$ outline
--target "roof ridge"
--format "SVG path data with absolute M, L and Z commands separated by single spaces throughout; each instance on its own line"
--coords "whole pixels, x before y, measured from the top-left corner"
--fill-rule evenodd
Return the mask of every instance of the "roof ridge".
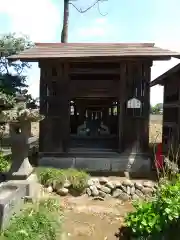
M 36 41 L 35 46 L 42 47 L 40 46 L 45 47 L 50 47 L 67 46 L 97 46 L 119 46 L 126 47 L 124 46 L 131 47 L 129 46 L 142 47 L 154 47 L 155 44 L 153 43 L 140 43 L 136 42 L 136 43 L 131 42 L 127 43 L 122 42 L 116 43 L 62 43 L 56 42 L 52 43 L 48 42 L 45 43 L 37 42 Z

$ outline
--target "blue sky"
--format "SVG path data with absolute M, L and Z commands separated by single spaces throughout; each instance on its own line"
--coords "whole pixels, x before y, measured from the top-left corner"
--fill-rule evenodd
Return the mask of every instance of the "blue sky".
M 81 16 L 72 6 L 70 10 L 69 42 L 153 42 L 160 47 L 180 52 L 180 33 L 179 29 L 180 17 L 179 11 L 180 7 L 180 0 L 110 0 L 100 4 L 100 9 L 102 14 L 109 13 L 105 16 L 100 15 L 97 6 Z M 56 42 L 60 41 L 63 12 L 63 0 L 0 0 L 0 33 L 19 32 L 29 35 L 32 41 L 37 42 Z M 30 84 L 29 91 L 36 98 L 39 93 L 39 70 L 36 63 L 28 73 L 28 83 Z M 154 62 L 152 69 L 152 80 L 179 62 L 176 58 L 170 61 L 162 62 Z M 162 101 L 163 92 L 161 87 L 157 86 L 151 90 L 151 103 L 154 104 Z M 85 8 L 95 0 L 77 0 L 76 5 L 82 8 Z

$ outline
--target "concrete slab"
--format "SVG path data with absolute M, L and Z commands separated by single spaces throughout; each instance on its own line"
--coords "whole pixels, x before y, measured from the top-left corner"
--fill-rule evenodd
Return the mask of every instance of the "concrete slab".
M 39 162 L 39 166 L 50 167 L 65 169 L 70 168 L 74 168 L 81 169 L 92 172 L 122 172 L 126 171 L 128 167 L 128 163 L 130 162 L 129 172 L 147 171 L 149 172 L 151 168 L 150 160 L 145 156 L 141 155 L 130 156 L 128 155 L 119 155 L 119 158 L 115 155 L 111 157 L 110 156 L 99 158 L 101 157 L 78 157 L 74 158 L 56 157 L 44 157 L 40 158 Z
M 26 190 L 25 186 L 22 185 L 20 186 L 11 185 L 10 183 L 6 182 L 2 184 L 1 183 L 0 190 L 0 231 L 9 226 L 10 220 L 15 213 L 18 214 L 22 208 L 24 204 L 24 198 L 26 194 Z

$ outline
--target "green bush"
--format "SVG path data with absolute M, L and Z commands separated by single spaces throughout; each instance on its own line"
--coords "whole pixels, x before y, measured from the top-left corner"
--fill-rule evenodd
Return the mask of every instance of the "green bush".
M 3 155 L 0 151 L 0 172 L 7 172 L 9 170 L 10 166 L 10 158 L 7 156 L 3 156 Z
M 13 218 L 10 225 L 8 229 L 3 232 L 0 239 L 5 240 L 53 240 L 60 239 L 59 237 L 61 233 L 61 223 L 62 217 L 58 201 L 54 199 L 46 199 L 48 200 L 44 200 L 39 203 L 35 204 L 34 206 L 28 207 L 22 211 L 21 215 Z
M 125 220 L 126 225 L 131 232 L 132 236 L 136 239 L 151 239 L 155 240 L 156 239 L 160 240 L 162 239 L 167 240 L 174 236 L 173 240 L 179 239 L 178 235 L 180 234 L 180 182 L 179 178 L 170 181 L 166 181 L 160 185 L 157 191 L 156 195 L 153 199 L 149 201 L 139 202 L 134 203 L 135 211 L 128 214 Z
M 85 189 L 87 187 L 87 183 L 89 178 L 89 176 L 86 172 L 82 171 L 79 171 L 75 169 L 68 169 L 66 170 L 65 170 L 67 178 L 71 184 L 73 190 L 78 191 L 80 193 L 82 193 Z
M 57 169 L 53 168 L 38 168 L 37 170 L 37 174 L 40 182 L 42 185 L 49 186 L 54 186 L 58 184 L 59 185 L 63 185 L 66 179 L 65 172 L 62 170 Z
M 54 187 L 59 186 L 63 186 L 63 185 L 67 179 L 71 184 L 71 188 L 74 190 L 79 192 L 80 193 L 84 191 L 84 190 L 87 186 L 87 182 L 89 178 L 89 176 L 86 172 L 77 170 L 75 169 L 64 169 L 46 168 L 38 168 L 37 171 L 37 173 L 40 183 L 46 186 L 50 185 Z

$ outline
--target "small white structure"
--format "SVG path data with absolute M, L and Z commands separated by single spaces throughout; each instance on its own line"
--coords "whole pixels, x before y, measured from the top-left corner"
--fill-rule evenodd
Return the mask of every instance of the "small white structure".
M 128 100 L 127 104 L 127 108 L 131 108 L 136 109 L 137 108 L 141 108 L 141 101 L 135 98 L 131 98 L 133 99 Z

